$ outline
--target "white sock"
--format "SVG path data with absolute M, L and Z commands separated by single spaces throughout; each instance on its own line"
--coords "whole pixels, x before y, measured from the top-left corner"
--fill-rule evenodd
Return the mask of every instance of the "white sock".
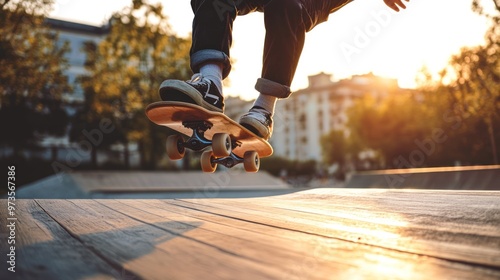
M 256 100 L 255 101 L 253 106 L 255 107 L 259 107 L 264 109 L 273 115 L 275 110 L 275 106 L 278 99 L 277 97 L 272 96 L 268 95 L 260 94 Z
M 222 74 L 223 68 L 222 70 L 222 65 L 217 63 L 207 63 L 200 67 L 200 72 L 202 76 L 212 81 L 217 87 L 220 93 L 222 94 L 222 88 L 223 90 L 222 81 Z

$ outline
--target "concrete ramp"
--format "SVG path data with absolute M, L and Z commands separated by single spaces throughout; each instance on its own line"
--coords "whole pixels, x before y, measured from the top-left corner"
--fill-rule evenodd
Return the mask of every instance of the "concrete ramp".
M 347 182 L 346 187 L 351 188 L 404 188 L 427 189 L 442 189 L 465 190 L 500 190 L 500 165 L 495 165 L 491 166 L 448 167 L 440 168 L 399 169 L 378 171 L 360 172 L 354 174 Z
M 158 172 L 136 171 L 81 171 L 54 175 L 19 189 L 17 196 L 21 198 L 89 198 L 130 197 L 152 198 L 165 197 L 173 198 L 178 197 L 222 197 L 229 192 L 247 193 L 252 192 L 275 192 L 279 194 L 291 192 L 292 188 L 284 182 L 264 172 L 250 173 L 239 171 L 224 171 L 211 174 L 196 172 Z

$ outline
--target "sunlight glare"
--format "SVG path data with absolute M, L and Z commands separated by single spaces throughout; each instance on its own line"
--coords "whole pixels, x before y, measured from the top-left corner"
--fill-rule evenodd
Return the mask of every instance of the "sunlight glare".
M 452 54 L 458 53 L 462 46 L 472 46 L 484 43 L 484 34 L 488 26 L 486 19 L 471 11 L 471 0 L 411 1 L 407 4 L 407 9 L 397 14 L 385 6 L 382 0 L 360 0 L 354 1 L 330 16 L 329 21 L 321 24 L 307 34 L 303 52 L 291 90 L 297 90 L 308 86 L 308 76 L 323 72 L 332 74 L 335 81 L 359 74 L 373 73 L 384 77 L 397 79 L 401 87 L 412 88 L 416 86 L 415 77 L 424 64 L 434 75 L 445 68 Z M 254 89 L 256 79 L 260 77 L 262 62 L 262 51 L 265 31 L 262 13 L 254 14 L 238 17 L 234 24 L 232 56 L 234 60 L 233 69 L 229 77 L 230 83 L 225 89 L 225 95 L 239 96 L 246 100 L 255 98 L 258 94 Z M 117 11 L 131 3 L 125 0 L 103 1 L 74 1 L 58 0 L 51 16 L 82 22 L 91 22 L 96 25 L 104 23 L 113 11 Z M 181 36 L 189 36 L 193 16 L 189 3 L 184 1 L 162 0 L 164 12 L 170 19 L 170 23 L 174 31 Z M 353 47 L 354 53 L 346 52 L 346 46 Z M 487 10 L 492 8 L 485 4 Z M 96 11 L 95 6 L 101 7 Z

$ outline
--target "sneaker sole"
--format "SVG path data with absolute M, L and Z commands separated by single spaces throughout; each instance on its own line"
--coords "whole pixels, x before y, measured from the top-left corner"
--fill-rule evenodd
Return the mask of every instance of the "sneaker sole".
M 239 123 L 246 128 L 265 140 L 267 140 L 270 138 L 270 134 L 268 130 L 263 124 L 256 120 L 252 118 L 241 118 Z
M 182 99 L 184 100 L 163 100 L 166 101 L 180 101 L 190 103 L 200 106 L 208 110 L 223 113 L 223 110 L 205 101 L 199 92 L 185 82 L 177 80 L 166 80 L 161 83 L 159 92 L 161 97 L 163 93 L 168 94 L 169 90 L 173 90 L 177 92 L 180 92 L 184 94 L 189 98 L 188 100 Z M 193 102 L 188 102 L 190 98 Z

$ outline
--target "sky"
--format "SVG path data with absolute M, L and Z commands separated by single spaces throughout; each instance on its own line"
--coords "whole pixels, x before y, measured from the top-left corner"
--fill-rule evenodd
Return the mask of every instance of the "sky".
M 330 16 L 328 21 L 317 26 L 306 35 L 306 42 L 291 89 L 297 90 L 308 86 L 308 76 L 324 72 L 332 75 L 334 81 L 360 74 L 373 73 L 384 77 L 397 79 L 401 87 L 412 88 L 416 86 L 415 78 L 420 69 L 425 66 L 434 74 L 444 68 L 452 55 L 458 53 L 461 47 L 483 44 L 488 21 L 470 11 L 472 0 L 412 0 L 407 4 L 407 9 L 397 13 L 386 7 L 382 0 L 355 0 Z M 235 62 L 227 85 L 224 90 L 225 95 L 238 96 L 247 100 L 256 98 L 258 94 L 254 89 L 255 81 L 260 77 L 263 45 L 265 32 L 262 12 L 238 17 L 234 23 L 231 55 Z M 112 13 L 130 4 L 132 0 L 56 0 L 54 8 L 49 17 L 96 25 L 104 24 Z M 161 0 L 164 10 L 175 33 L 180 36 L 189 36 L 193 17 L 189 0 Z M 485 6 L 492 5 L 491 1 L 483 0 Z

